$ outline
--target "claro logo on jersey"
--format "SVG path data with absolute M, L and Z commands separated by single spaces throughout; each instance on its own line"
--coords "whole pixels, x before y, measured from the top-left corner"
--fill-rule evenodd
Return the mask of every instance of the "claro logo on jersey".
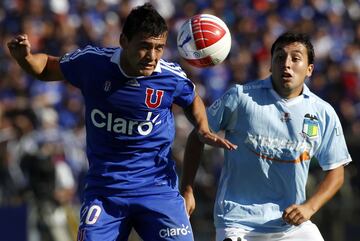
M 182 225 L 182 227 L 177 227 L 171 228 L 167 227 L 169 228 L 160 229 L 159 234 L 160 237 L 163 238 L 177 236 L 185 236 L 191 233 L 189 226 Z
M 91 112 L 91 121 L 94 126 L 98 128 L 105 128 L 107 131 L 121 134 L 132 135 L 137 133 L 143 136 L 150 134 L 153 129 L 155 125 L 159 125 L 162 121 L 157 121 L 159 114 L 152 118 L 153 112 L 148 112 L 147 116 L 146 121 L 128 120 L 120 117 L 116 117 L 113 113 L 105 113 L 98 109 L 93 109 Z

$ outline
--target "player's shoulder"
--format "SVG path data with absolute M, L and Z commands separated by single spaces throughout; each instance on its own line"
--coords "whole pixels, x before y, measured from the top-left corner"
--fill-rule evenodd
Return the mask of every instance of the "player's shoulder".
M 311 105 L 316 108 L 319 112 L 323 112 L 328 114 L 326 115 L 337 115 L 335 110 L 332 105 L 325 100 L 320 97 L 314 93 L 310 91 L 306 85 L 304 87 L 304 92 L 308 97 Z
M 163 59 L 161 59 L 159 60 L 159 64 L 161 71 L 161 73 L 166 74 L 172 75 L 178 78 L 184 79 L 188 79 L 186 74 L 178 63 L 174 62 L 167 61 Z
M 89 58 L 108 58 L 110 59 L 119 48 L 117 47 L 101 47 L 89 45 L 87 45 L 87 46 L 83 48 L 79 48 L 63 55 L 60 60 L 60 63 L 66 62 L 77 59 L 82 58 L 80 59 Z
M 262 79 L 260 80 L 252 80 L 242 84 L 235 84 L 231 87 L 229 91 L 234 93 L 231 94 L 243 95 L 247 95 L 252 92 L 257 91 L 262 91 L 271 88 L 271 83 L 270 79 Z
M 249 81 L 241 85 L 238 85 L 238 89 L 245 92 L 255 90 L 269 89 L 272 86 L 270 78 L 265 78 L 267 79 L 263 79 L 253 80 Z

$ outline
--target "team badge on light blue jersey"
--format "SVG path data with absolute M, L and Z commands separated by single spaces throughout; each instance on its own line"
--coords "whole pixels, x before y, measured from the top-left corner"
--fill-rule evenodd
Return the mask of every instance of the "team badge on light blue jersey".
M 304 134 L 311 138 L 314 138 L 318 136 L 318 131 L 319 127 L 318 120 L 316 116 L 313 116 L 309 114 L 306 114 L 304 117 L 303 130 L 302 130 Z

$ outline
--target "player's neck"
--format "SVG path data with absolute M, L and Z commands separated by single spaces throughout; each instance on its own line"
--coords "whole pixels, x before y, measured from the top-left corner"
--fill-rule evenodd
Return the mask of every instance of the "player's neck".
M 120 53 L 119 64 L 119 66 L 122 73 L 127 77 L 137 77 L 139 76 L 135 74 L 130 71 L 131 67 L 128 61 L 127 60 L 125 53 L 123 52 L 124 50 Z

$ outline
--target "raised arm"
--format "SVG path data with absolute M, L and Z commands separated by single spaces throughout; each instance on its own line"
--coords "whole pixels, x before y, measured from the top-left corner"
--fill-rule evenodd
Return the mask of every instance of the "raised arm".
M 26 34 L 21 34 L 10 40 L 7 44 L 11 55 L 14 58 L 24 71 L 38 79 L 45 81 L 65 80 L 61 71 L 59 61 L 59 57 L 51 56 L 43 53 L 35 54 L 31 54 L 31 45 Z
M 214 133 L 211 132 L 208 125 L 208 121 L 204 104 L 200 97 L 197 94 L 192 104 L 186 108 L 184 110 L 185 115 L 194 126 L 196 130 L 200 140 L 204 143 L 214 146 L 224 148 L 230 150 L 234 150 L 238 147 L 225 139 L 220 137 Z
M 317 190 L 315 192 L 304 204 L 298 205 L 294 204 L 284 210 L 283 218 L 288 224 L 298 225 L 308 220 L 327 202 L 336 194 L 343 184 L 344 180 L 344 166 L 342 165 L 334 169 L 327 171 L 324 178 L 318 186 Z

